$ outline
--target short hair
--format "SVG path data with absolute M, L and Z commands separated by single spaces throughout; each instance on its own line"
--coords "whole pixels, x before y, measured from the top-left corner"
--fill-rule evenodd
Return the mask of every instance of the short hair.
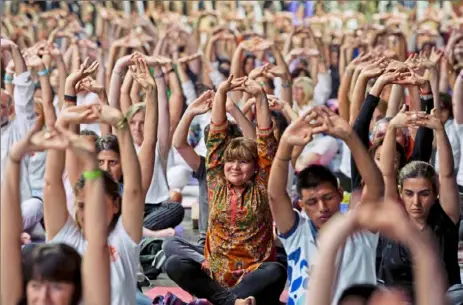
M 331 170 L 324 166 L 316 164 L 308 166 L 297 175 L 297 191 L 300 197 L 303 189 L 308 189 L 315 188 L 324 183 L 328 183 L 332 184 L 336 188 L 338 188 L 338 181 L 334 174 L 331 171 Z
M 94 137 L 98 140 L 99 137 L 97 133 L 93 131 L 88 129 L 85 129 L 80 131 L 80 135 L 85 136 L 90 136 Z
M 348 298 L 352 297 L 361 298 L 365 305 L 366 304 L 375 291 L 379 288 L 378 287 L 372 284 L 354 284 L 343 291 L 338 301 L 338 304 L 341 305 L 343 301 L 347 300 Z
M 75 305 L 79 304 L 82 294 L 82 281 L 81 266 L 82 260 L 81 256 L 73 247 L 60 243 L 53 243 L 51 244 L 44 244 L 33 246 L 22 252 L 23 292 L 23 296 L 18 304 L 23 305 L 28 304 L 26 289 L 27 289 L 27 283 L 35 279 L 49 280 L 49 281 L 70 283 L 74 285 L 74 291 L 71 300 L 71 305 Z
M 438 192 L 438 178 L 435 170 L 432 165 L 426 162 L 420 161 L 412 161 L 406 165 L 400 170 L 398 178 L 398 183 L 400 188 L 402 190 L 404 181 L 408 179 L 419 178 L 424 178 L 429 180 L 432 184 L 433 191 L 437 196 Z
M 231 140 L 225 149 L 223 156 L 223 161 L 227 162 L 239 160 L 243 160 L 251 162 L 257 165 L 258 158 L 257 145 L 256 141 L 243 137 L 239 137 Z
M 115 135 L 111 134 L 107 134 L 98 138 L 96 142 L 96 150 L 97 154 L 102 151 L 106 150 L 110 150 L 116 152 L 119 156 L 120 154 L 120 149 L 117 137 Z
M 232 140 L 233 138 L 242 137 L 243 135 L 241 130 L 238 126 L 238 125 L 234 123 L 228 122 L 228 128 L 227 132 Z M 210 124 L 209 124 L 205 126 L 203 137 L 204 135 L 204 141 L 207 143 L 210 130 Z
M 140 102 L 142 103 L 138 103 L 131 105 L 127 111 L 126 116 L 127 120 L 130 121 L 133 117 L 136 114 L 141 111 L 145 111 L 145 106 L 146 106 L 144 102 Z

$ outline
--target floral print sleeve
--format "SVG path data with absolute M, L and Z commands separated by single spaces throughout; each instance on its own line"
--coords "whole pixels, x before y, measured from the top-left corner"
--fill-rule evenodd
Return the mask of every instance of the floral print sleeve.
M 211 123 L 210 128 L 208 139 L 206 145 L 207 151 L 206 160 L 206 164 L 207 176 L 213 179 L 207 179 L 208 181 L 212 181 L 223 174 L 223 155 L 228 142 L 228 120 L 223 123 L 218 125 Z
M 273 132 L 273 127 L 267 129 L 263 129 L 257 128 L 257 138 L 258 158 L 258 162 L 259 170 L 258 177 L 267 183 L 269 176 L 272 162 L 275 156 L 278 145 Z

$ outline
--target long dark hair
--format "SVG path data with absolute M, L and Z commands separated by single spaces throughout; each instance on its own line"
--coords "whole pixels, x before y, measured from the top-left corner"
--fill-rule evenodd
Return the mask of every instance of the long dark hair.
M 27 284 L 32 280 L 45 280 L 53 282 L 62 282 L 75 285 L 71 301 L 71 305 L 78 305 L 82 297 L 82 284 L 81 265 L 82 259 L 80 254 L 72 247 L 61 243 L 52 243 L 48 244 L 43 244 L 35 246 L 28 251 L 23 251 L 22 256 L 23 290 L 23 296 L 18 305 L 27 305 Z

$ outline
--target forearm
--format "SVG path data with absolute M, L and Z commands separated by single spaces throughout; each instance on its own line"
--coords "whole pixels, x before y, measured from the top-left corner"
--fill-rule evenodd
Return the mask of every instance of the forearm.
M 155 78 L 158 94 L 158 119 L 159 117 L 158 126 L 158 138 L 159 148 L 163 159 L 167 161 L 167 155 L 170 149 L 170 128 L 171 130 L 170 121 L 170 113 L 168 100 L 167 93 L 167 89 L 165 81 L 163 77 Z M 155 75 L 159 75 L 161 71 L 159 67 L 155 67 Z
M 256 96 L 256 123 L 258 128 L 263 129 L 267 129 L 272 127 L 272 122 L 271 115 L 268 103 L 266 94 L 262 91 L 262 93 Z
M 116 63 L 116 64 L 113 70 L 112 69 L 112 74 L 110 79 L 109 94 L 109 98 L 110 106 L 111 106 L 119 110 L 120 110 L 120 98 L 121 86 L 121 82 L 123 75 L 123 71 L 125 67 L 123 65 Z
M 366 89 L 368 81 L 368 78 L 361 75 L 360 75 L 355 86 L 352 97 L 352 103 L 350 109 L 350 124 L 353 125 L 360 111 L 363 99 L 364 99 Z
M 24 59 L 22 55 L 18 46 L 15 45 L 11 47 L 11 51 L 15 67 L 15 71 L 16 75 L 19 75 L 27 71 L 27 67 Z
M 234 109 L 230 110 L 229 112 L 236 122 L 243 133 L 243 136 L 249 139 L 256 140 L 256 131 L 255 127 L 246 117 L 241 111 L 237 105 L 235 103 L 235 105 Z
M 386 117 L 393 117 L 399 112 L 404 93 L 402 86 L 395 84 L 392 87 L 392 89 L 391 94 L 389 99 L 387 108 Z
M 62 56 L 60 56 L 58 60 L 56 62 L 58 69 L 59 80 L 58 97 L 59 105 L 59 109 L 62 109 L 64 102 L 65 86 L 67 74 L 67 71 L 66 66 L 64 60 Z
M 368 190 L 368 199 L 375 200 L 379 199 L 383 195 L 384 189 L 384 182 L 380 171 L 364 146 L 361 142 L 358 136 L 353 131 L 349 133 L 349 136 L 345 140 L 345 141 L 351 151 L 352 156 L 359 171 Z
M 51 129 L 55 125 L 56 117 L 55 110 L 53 104 L 53 95 L 50 83 L 48 74 L 39 76 L 40 85 L 41 87 L 43 108 L 45 121 L 47 128 Z M 43 71 L 46 67 L 44 66 L 39 67 L 39 71 Z
M 141 189 L 141 175 L 140 166 L 131 135 L 128 126 L 124 126 L 126 127 L 116 129 L 116 135 L 118 139 L 120 147 L 121 157 L 122 170 L 124 178 L 124 194 L 128 190 L 133 191 L 134 189 L 138 190 Z
M 21 253 L 20 236 L 22 232 L 22 227 L 23 223 L 20 206 L 20 192 L 19 188 L 20 180 L 20 163 L 14 163 L 9 156 L 8 158 L 5 170 L 5 177 L 9 177 L 2 182 L 1 199 L 1 206 L 0 221 L 1 233 L 0 244 L 1 248 L 0 252 L 1 256 L 0 267 L 1 265 L 0 277 L 1 283 L 0 287 L 2 291 L 0 302 L 3 304 L 17 304 L 23 294 L 21 271 Z
M 338 91 L 338 95 L 339 113 L 342 119 L 349 121 L 350 117 L 350 113 L 349 92 L 351 82 L 353 75 L 354 70 L 350 69 L 347 69 L 345 73 L 344 73 L 340 83 L 340 86 Z
M 187 139 L 188 139 L 189 128 L 195 116 L 193 113 L 192 113 L 187 109 L 185 113 L 182 117 L 174 133 L 173 138 L 172 144 L 176 149 L 180 149 L 189 146 Z
M 223 123 L 227 120 L 226 113 L 226 92 L 221 91 L 217 91 L 215 95 L 212 107 L 211 114 L 211 122 L 214 124 L 218 125 Z

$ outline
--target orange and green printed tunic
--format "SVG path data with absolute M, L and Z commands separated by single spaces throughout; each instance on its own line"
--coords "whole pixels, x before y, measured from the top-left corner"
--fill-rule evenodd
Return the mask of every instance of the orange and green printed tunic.
M 271 128 L 267 130 L 257 129 L 258 164 L 256 174 L 246 183 L 243 192 L 235 191 L 224 178 L 224 168 L 223 155 L 229 141 L 228 128 L 228 121 L 223 124 L 211 126 L 207 144 L 207 156 L 206 160 L 209 210 L 209 225 L 206 237 L 205 252 L 205 262 L 202 267 L 211 277 L 224 287 L 233 287 L 241 280 L 243 276 L 257 269 L 263 261 L 275 261 L 275 251 L 273 241 L 273 220 L 268 201 L 267 186 L 271 165 L 277 149 L 277 144 Z

